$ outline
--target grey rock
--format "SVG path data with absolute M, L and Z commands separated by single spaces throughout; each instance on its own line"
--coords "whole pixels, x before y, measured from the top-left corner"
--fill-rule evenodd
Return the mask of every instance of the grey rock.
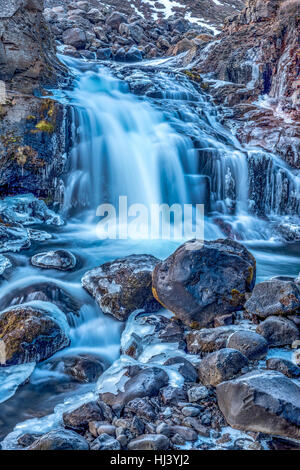
M 217 394 L 218 404 L 227 422 L 233 427 L 237 429 L 289 437 L 299 439 L 300 437 L 300 387 L 281 373 L 272 371 L 255 370 L 234 380 L 225 382 L 218 385 L 216 390 Z
M 291 345 L 293 341 L 299 339 L 300 337 L 299 331 L 295 323 L 283 317 L 270 316 L 257 326 L 256 332 L 265 338 L 268 343 L 270 347 L 282 346 Z
M 65 427 L 73 430 L 78 432 L 82 432 L 86 431 L 89 427 L 89 422 L 94 421 L 99 421 L 103 420 L 103 415 L 101 410 L 96 402 L 90 402 L 80 406 L 80 407 L 72 411 L 63 413 L 63 422 Z
M 189 331 L 186 336 L 186 340 L 188 352 L 193 354 L 197 354 L 203 352 L 212 352 L 226 347 L 227 339 L 235 332 L 241 329 L 237 326 L 223 326 L 225 327 L 210 328 L 198 330 Z
M 120 450 L 121 448 L 120 442 L 118 440 L 107 434 L 102 434 L 98 437 L 91 443 L 90 448 L 92 450 Z
M 184 378 L 186 382 L 197 382 L 198 378 L 197 370 L 196 369 L 193 364 L 191 364 L 188 360 L 183 357 L 177 356 L 179 357 L 174 357 L 170 358 L 166 361 L 165 361 L 164 365 L 169 366 L 170 366 L 174 365 L 176 369 Z
M 128 450 L 166 450 L 170 447 L 169 439 L 165 435 L 161 434 L 144 434 L 132 440 L 128 445 Z
M 275 370 L 282 373 L 288 377 L 291 378 L 300 378 L 300 367 L 299 367 L 289 360 L 278 357 L 272 357 L 268 359 L 267 358 L 266 364 L 267 368 L 271 370 Z
M 86 46 L 87 40 L 85 32 L 81 28 L 75 27 L 74 28 L 70 28 L 65 31 L 64 32 L 62 37 L 64 44 L 72 46 L 76 48 L 77 49 L 82 49 Z
M 28 448 L 28 450 L 88 450 L 89 448 L 88 442 L 81 436 L 75 432 L 68 430 L 58 429 L 49 432 L 38 439 L 31 444 Z
M 258 360 L 265 358 L 268 352 L 268 344 L 266 340 L 260 335 L 252 331 L 243 330 L 235 332 L 231 335 L 227 341 L 227 347 L 235 349 L 239 351 L 251 361 Z
M 195 386 L 188 389 L 188 396 L 189 402 L 194 403 L 202 400 L 207 398 L 209 395 L 209 390 L 204 386 L 200 386 Z
M 64 250 L 54 250 L 56 251 L 51 251 L 37 254 L 32 257 L 31 260 L 32 265 L 40 268 L 47 269 L 55 269 L 65 271 L 73 269 L 76 265 L 76 258 L 71 252 Z
M 205 385 L 209 385 L 216 386 L 223 381 L 231 379 L 241 372 L 244 368 L 248 366 L 248 360 L 242 353 L 237 350 L 228 348 L 225 348 L 209 354 L 201 361 L 198 369 L 200 381 Z

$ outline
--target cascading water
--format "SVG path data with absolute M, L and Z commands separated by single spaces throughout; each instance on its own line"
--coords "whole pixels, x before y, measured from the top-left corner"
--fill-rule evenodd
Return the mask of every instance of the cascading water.
M 273 228 L 261 216 L 273 219 L 281 215 L 295 215 L 300 213 L 299 176 L 274 156 L 260 150 L 242 147 L 229 130 L 222 126 L 208 97 L 182 74 L 169 69 L 166 60 L 160 64 L 155 61 L 132 67 L 113 64 L 106 66 L 62 57 L 74 77 L 74 87 L 54 93 L 55 98 L 71 105 L 73 144 L 69 157 L 69 169 L 66 184 L 64 212 L 69 223 L 54 233 L 54 238 L 44 242 L 43 251 L 60 248 L 70 249 L 79 260 L 75 272 L 39 271 L 30 265 L 29 258 L 34 253 L 33 249 L 15 256 L 14 280 L 3 285 L 0 300 L 1 310 L 11 305 L 48 298 L 53 302 L 67 304 L 66 311 L 70 326 L 71 345 L 43 363 L 6 371 L 0 389 L 0 436 L 4 436 L 19 422 L 32 418 L 26 423 L 19 424 L 13 437 L 6 439 L 7 449 L 20 432 L 45 432 L 59 423 L 62 411 L 93 397 L 92 392 L 95 384 L 79 385 L 70 384 L 61 370 L 61 362 L 66 357 L 81 354 L 90 354 L 102 358 L 105 369 L 119 357 L 122 324 L 103 314 L 92 299 L 81 287 L 80 280 L 86 271 L 107 261 L 134 253 L 149 253 L 161 258 L 168 256 L 179 244 L 174 240 L 99 240 L 94 230 L 98 204 L 109 203 L 117 205 L 119 196 L 127 196 L 129 204 L 138 203 L 149 207 L 152 203 L 181 204 L 188 203 L 205 205 L 205 237 L 210 238 L 224 237 L 224 233 L 252 242 L 252 248 L 258 262 L 258 280 L 277 274 L 297 275 L 299 271 L 298 246 L 275 245 L 266 244 L 263 248 L 257 246 L 253 240 L 270 240 L 274 235 Z M 25 386 L 18 388 L 29 376 L 31 381 Z M 74 299 L 72 305 L 68 308 L 68 298 Z M 35 417 L 46 416 L 41 420 Z

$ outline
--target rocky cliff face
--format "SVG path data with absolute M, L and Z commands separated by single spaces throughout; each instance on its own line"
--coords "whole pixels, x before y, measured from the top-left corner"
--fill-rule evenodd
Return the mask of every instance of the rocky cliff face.
M 242 12 L 226 20 L 223 31 L 217 38 L 191 51 L 190 60 L 195 62 L 194 69 L 205 76 L 205 88 L 211 92 L 217 104 L 230 106 L 231 110 L 226 116 L 234 120 L 237 133 L 241 141 L 251 143 L 277 153 L 293 167 L 300 168 L 299 152 L 300 148 L 300 82 L 299 78 L 300 64 L 299 57 L 300 21 L 300 0 L 248 0 L 246 7 Z
M 35 0 L 0 0 L 0 123 L 1 127 L 0 150 L 0 195 L 23 193 L 29 191 L 52 202 L 61 200 L 61 184 L 59 177 L 62 172 L 66 140 L 63 130 L 65 118 L 65 111 L 56 103 L 50 99 L 45 100 L 37 97 L 45 94 L 44 85 L 53 85 L 64 70 L 56 58 L 54 48 L 46 25 L 43 19 L 42 12 L 44 7 L 43 1 Z

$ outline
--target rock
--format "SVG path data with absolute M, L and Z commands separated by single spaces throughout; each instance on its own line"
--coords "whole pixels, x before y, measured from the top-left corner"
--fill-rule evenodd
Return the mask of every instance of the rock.
M 95 298 L 103 312 L 108 313 L 122 321 L 126 320 L 131 313 L 137 309 L 142 309 L 148 312 L 154 312 L 159 310 L 160 306 L 153 297 L 151 290 L 151 273 L 158 261 L 156 258 L 150 255 L 132 255 L 125 258 L 118 259 L 114 261 L 106 263 L 99 267 L 87 272 L 82 279 L 82 286 Z
M 194 47 L 195 47 L 195 44 L 190 40 L 186 38 L 181 39 L 176 45 L 173 50 L 173 55 L 177 55 L 183 52 L 185 52 L 189 50 Z
M 196 407 L 190 406 L 186 406 L 182 408 L 182 414 L 187 417 L 194 417 L 199 415 L 200 413 L 200 409 Z
M 77 356 L 68 356 L 61 358 L 57 360 L 58 363 L 63 362 L 64 372 L 72 377 L 77 381 L 81 383 L 94 383 L 99 377 L 103 372 L 106 367 L 103 362 L 99 357 L 88 354 L 81 354 Z
M 265 281 L 256 285 L 249 300 L 246 302 L 245 307 L 249 314 L 261 318 L 278 315 L 285 316 L 297 314 L 299 315 L 300 311 L 300 285 L 292 281 L 286 281 L 275 279 L 270 279 L 272 280 Z
M 121 446 L 118 440 L 115 439 L 111 436 L 107 434 L 102 434 L 94 440 L 90 446 L 91 451 L 92 450 L 120 450 Z
M 282 346 L 291 345 L 293 341 L 299 339 L 299 331 L 296 325 L 291 321 L 285 318 L 281 317 L 271 316 L 258 325 L 256 332 L 265 338 L 268 343 L 270 347 Z
M 117 11 L 115 11 L 107 17 L 105 22 L 108 27 L 109 25 L 112 29 L 119 30 L 120 24 L 122 23 L 126 23 L 127 21 L 127 17 L 123 14 Z
M 94 437 L 97 437 L 102 434 L 106 434 L 111 436 L 114 437 L 116 436 L 116 427 L 107 423 L 103 422 L 92 421 L 90 422 L 89 423 L 89 430 Z
M 6 256 L 0 255 L 0 276 L 4 276 L 2 275 L 6 273 L 6 271 L 12 267 L 12 263 L 11 262 Z
M 177 425 L 173 425 L 175 426 L 171 426 L 171 428 L 173 435 L 178 435 L 185 441 L 183 442 L 190 441 L 195 441 L 198 439 L 198 435 L 197 434 L 194 430 L 189 427 Z
M 80 28 L 76 27 L 71 28 L 64 31 L 62 38 L 64 43 L 64 44 L 72 46 L 76 48 L 77 49 L 84 49 L 86 45 L 87 41 L 85 32 Z
M 28 447 L 32 444 L 38 439 L 39 439 L 41 435 L 39 434 L 33 434 L 27 433 L 20 436 L 17 441 L 20 446 L 24 447 Z
M 125 60 L 128 62 L 137 62 L 142 61 L 143 57 L 142 53 L 137 47 L 133 46 L 126 52 L 125 56 Z
M 187 242 L 180 247 L 166 260 L 157 264 L 153 273 L 153 293 L 156 299 L 169 309 L 186 324 L 192 326 L 204 327 L 211 324 L 216 316 L 241 310 L 245 302 L 245 294 L 252 290 L 255 282 L 256 268 L 255 260 L 245 247 L 229 238 L 224 240 L 208 241 L 203 244 L 199 241 L 195 240 Z
M 22 227 L 14 225 L 15 226 L 8 226 L 0 223 L 0 253 L 3 253 L 11 251 L 13 252 L 17 252 L 23 249 L 29 248 L 31 244 L 29 236 L 28 231 Z
M 168 438 L 162 434 L 144 434 L 132 440 L 128 445 L 128 450 L 167 450 L 170 445 Z
M 279 372 L 269 371 L 255 370 L 234 380 L 222 383 L 218 385 L 216 390 L 217 394 L 218 404 L 228 423 L 234 428 L 246 431 L 262 432 L 268 434 L 283 436 L 299 439 L 300 435 L 300 387 L 292 381 Z
M 300 378 L 300 367 L 299 367 L 289 360 L 278 357 L 272 357 L 268 359 L 267 359 L 266 363 L 267 369 L 274 370 L 280 372 L 286 376 L 290 378 Z
M 32 304 L 19 305 L 15 307 L 11 307 L 0 314 L 0 365 L 4 366 L 8 366 L 31 362 L 40 362 L 48 358 L 58 351 L 69 345 L 70 341 L 66 333 L 63 328 L 67 326 L 64 318 L 64 314 L 54 305 L 47 302 L 32 302 Z
M 76 264 L 76 258 L 71 252 L 64 250 L 57 250 L 55 251 L 51 251 L 37 254 L 32 257 L 31 260 L 32 265 L 38 267 L 45 269 L 55 269 L 59 270 L 64 271 L 70 270 L 74 268 Z
M 187 347 L 188 352 L 193 354 L 197 354 L 203 352 L 212 352 L 226 347 L 227 339 L 234 333 L 240 330 L 240 327 L 236 326 L 228 327 L 220 327 L 197 330 L 192 331 L 188 333 L 186 337 Z
M 200 401 L 207 398 L 209 395 L 209 390 L 204 386 L 198 385 L 200 386 L 195 386 L 188 389 L 188 401 L 192 403 Z
M 126 52 L 124 47 L 120 47 L 116 52 L 113 57 L 116 61 L 124 62 L 126 58 Z
M 126 410 L 130 411 L 136 415 L 144 419 L 151 421 L 155 421 L 156 417 L 156 413 L 154 408 L 152 404 L 145 400 L 145 398 L 137 398 L 135 399 L 130 401 L 126 406 Z
M 205 437 L 209 437 L 210 435 L 210 428 L 202 425 L 199 419 L 198 419 L 194 417 L 186 417 L 183 421 L 183 425 L 186 426 L 194 428 L 198 435 Z
M 28 448 L 28 450 L 88 450 L 89 448 L 88 442 L 81 436 L 75 432 L 68 430 L 58 429 L 49 432 L 38 439 L 32 444 Z
M 226 348 L 209 354 L 201 361 L 198 369 L 200 381 L 205 385 L 209 385 L 216 386 L 222 382 L 233 378 L 248 366 L 248 360 L 242 353 L 234 349 Z
M 168 386 L 161 389 L 160 392 L 161 397 L 162 401 L 165 405 L 175 405 L 179 403 L 177 402 L 183 401 L 187 398 L 187 394 L 186 394 L 185 390 L 179 387 Z
M 178 356 L 180 357 L 174 357 L 170 358 L 166 361 L 165 361 L 164 365 L 169 366 L 175 365 L 176 370 L 180 373 L 187 382 L 197 382 L 198 378 L 197 370 L 196 369 L 193 365 L 193 364 L 183 357 Z
M 147 367 L 143 368 L 132 366 L 127 370 L 126 374 L 129 378 L 122 388 L 124 390 L 119 390 L 116 394 L 108 392 L 102 393 L 100 395 L 100 399 L 110 406 L 115 405 L 124 405 L 136 398 L 157 396 L 162 387 L 164 387 L 168 382 L 168 376 L 165 371 L 158 367 Z
M 214 321 L 214 327 L 227 326 L 232 325 L 234 322 L 234 314 L 226 314 L 228 315 L 223 315 L 215 318 Z
M 112 52 L 110 48 L 108 47 L 104 48 L 99 48 L 96 53 L 98 59 L 101 60 L 109 60 L 112 56 Z
M 96 402 L 90 402 L 82 405 L 78 408 L 72 411 L 63 413 L 63 422 L 65 427 L 73 430 L 79 432 L 83 432 L 87 430 L 89 426 L 89 422 L 94 421 L 99 421 L 103 420 L 103 415 L 101 410 Z
M 246 330 L 242 331 L 242 330 L 234 333 L 228 338 L 226 347 L 235 349 L 239 351 L 251 361 L 259 360 L 265 358 L 268 352 L 268 344 L 266 340 L 261 336 L 253 331 Z

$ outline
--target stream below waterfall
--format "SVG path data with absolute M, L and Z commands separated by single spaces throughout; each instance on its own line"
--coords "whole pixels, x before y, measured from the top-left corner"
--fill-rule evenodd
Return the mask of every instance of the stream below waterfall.
M 139 204 L 148 207 L 152 204 L 205 204 L 204 230 L 206 239 L 224 238 L 227 234 L 244 243 L 257 259 L 257 281 L 280 275 L 297 276 L 300 270 L 300 243 L 285 243 L 277 229 L 280 222 L 292 225 L 293 215 L 300 213 L 300 176 L 275 156 L 267 154 L 260 149 L 242 147 L 233 134 L 220 123 L 217 112 L 207 96 L 182 73 L 174 71 L 166 61 L 151 61 L 137 65 L 96 64 L 60 56 L 74 77 L 74 83 L 69 88 L 53 91 L 54 98 L 71 106 L 72 148 L 69 153 L 63 214 L 67 221 L 66 225 L 52 229 L 53 238 L 12 256 L 16 266 L 12 277 L 1 284 L 0 309 L 25 301 L 28 288 L 50 282 L 67 292 L 79 306 L 78 315 L 69 318 L 71 345 L 46 361 L 37 365 L 27 365 L 17 371 L 11 367 L 0 370 L 0 440 L 15 430 L 4 442 L 7 449 L 14 438 L 22 432 L 45 432 L 55 424 L 62 409 L 78 405 L 94 394 L 95 384 L 79 384 L 53 366 L 53 361 L 63 356 L 87 353 L 100 357 L 107 368 L 120 357 L 120 339 L 124 324 L 102 313 L 94 300 L 81 286 L 81 278 L 88 270 L 105 262 L 128 255 L 147 253 L 163 259 L 173 252 L 183 240 L 161 240 L 138 236 L 127 239 L 113 239 L 101 240 L 97 231 L 97 207 L 103 203 L 117 205 L 119 196 L 127 196 L 128 205 Z M 70 272 L 38 269 L 30 264 L 30 257 L 38 251 L 46 251 L 59 248 L 70 250 L 78 259 L 76 269 Z M 261 185 L 259 198 L 250 192 L 254 185 L 256 162 L 263 159 L 268 162 L 264 175 L 260 175 Z

